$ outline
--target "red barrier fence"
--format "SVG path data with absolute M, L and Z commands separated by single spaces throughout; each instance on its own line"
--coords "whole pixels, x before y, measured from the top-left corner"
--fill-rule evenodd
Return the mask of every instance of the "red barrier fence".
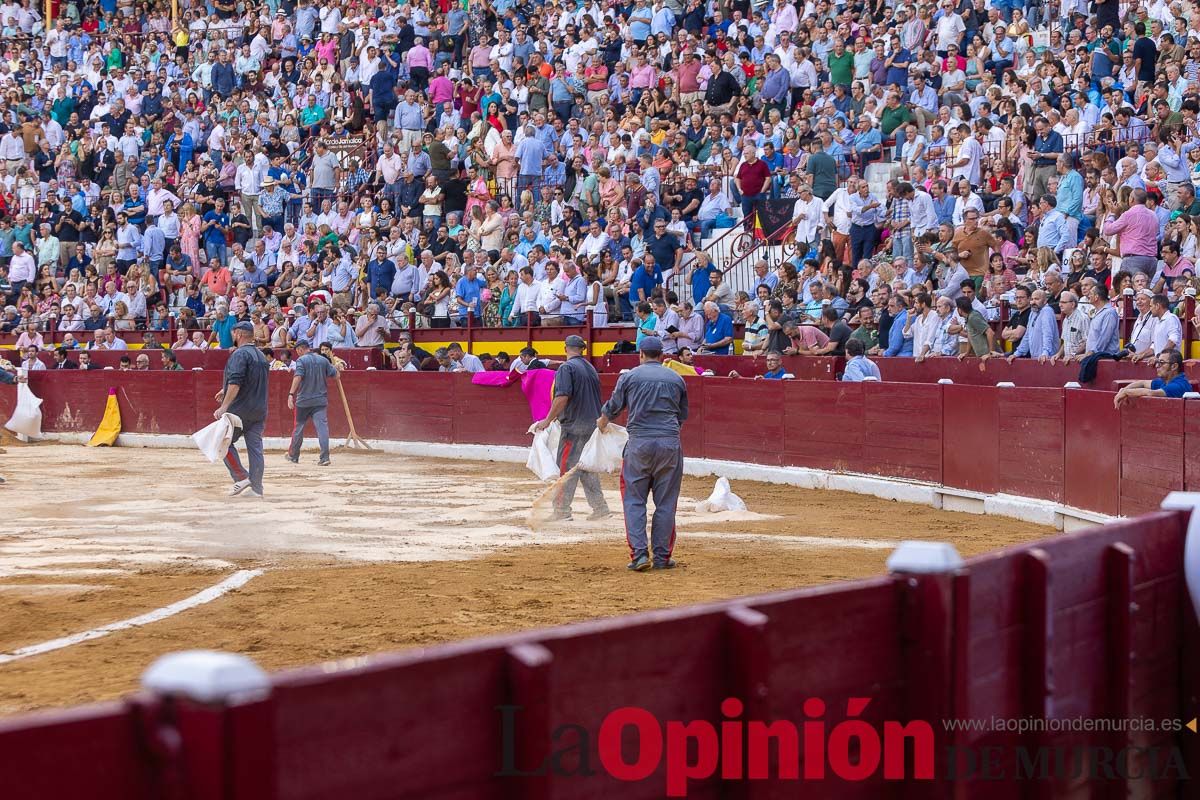
M 1181 564 L 1187 513 L 1162 512 L 973 560 L 952 575 L 900 575 L 481 640 L 277 674 L 266 698 L 203 706 L 179 699 L 136 696 L 129 701 L 0 722 L 0 762 L 8 800 L 188 798 L 195 800 L 328 800 L 344 798 L 662 798 L 668 774 L 662 762 L 642 781 L 623 783 L 609 776 L 597 735 L 605 718 L 619 707 L 643 708 L 663 726 L 668 720 L 720 722 L 723 698 L 741 698 L 746 721 L 823 721 L 821 739 L 832 743 L 853 697 L 870 700 L 858 718 L 880 731 L 884 722 L 929 721 L 936 780 L 885 781 L 879 768 L 862 781 L 848 782 L 827 769 L 824 781 L 804 783 L 803 796 L 841 800 L 1143 797 L 1179 799 L 1200 764 L 1194 736 L 1183 729 L 1105 733 L 994 730 L 992 719 L 1189 719 L 1197 713 L 1197 660 L 1190 646 L 1199 631 L 1185 601 Z M 799 788 L 794 780 L 720 783 L 711 778 L 688 783 L 688 797 L 793 797 Z M 766 762 L 773 779 L 785 764 L 807 768 L 807 759 L 781 746 Z M 986 774 L 980 767 L 952 769 L 953 759 L 989 759 Z M 1091 759 L 1111 765 L 1114 751 L 1130 762 L 1128 772 L 1097 766 Z M 979 728 L 949 730 L 942 720 L 977 720 Z M 553 762 L 568 774 L 526 774 Z M 638 761 L 627 735 L 622 753 L 628 763 Z M 817 714 L 805 702 L 820 698 L 826 710 Z
M 1198 714 L 1197 626 L 1188 604 L 1181 563 L 1188 513 L 1159 512 L 975 559 L 953 574 L 895 576 L 469 642 L 278 674 L 266 699 L 205 706 L 153 696 L 0 723 L 0 766 L 7 798 L 291 800 L 297 798 L 662 798 L 667 774 L 661 765 L 642 781 L 620 784 L 600 769 L 597 735 L 604 717 L 621 706 L 643 707 L 660 720 L 720 722 L 723 698 L 742 698 L 745 720 L 824 720 L 826 738 L 848 715 L 849 698 L 870 698 L 862 721 L 932 721 L 938 782 L 884 781 L 879 770 L 860 783 L 833 777 L 803 786 L 805 797 L 875 799 L 1179 797 L 1200 763 L 1193 733 L 1169 730 L 1098 733 L 992 731 L 987 721 L 1012 718 L 1189 720 Z M 915 478 L 965 490 L 1014 492 L 1108 513 L 1152 512 L 1170 488 L 1195 488 L 1200 438 L 1195 401 L 1143 399 L 1118 412 L 1109 393 L 1082 390 L 898 383 L 758 382 L 688 378 L 691 412 L 683 438 L 687 455 Z M 344 376 L 359 431 L 369 438 L 524 445 L 530 412 L 519 389 L 477 387 L 464 375 L 360 372 Z M 126 431 L 188 433 L 207 422 L 221 375 L 208 371 L 182 374 L 34 373 L 48 431 L 89 431 L 98 423 L 109 385 L 116 385 Z M 1071 747 L 1099 745 L 1127 753 L 1140 778 L 1093 778 L 1074 771 Z M 711 779 L 691 782 L 688 797 L 792 797 L 799 788 L 791 781 L 723 784 Z M 272 375 L 269 436 L 287 432 L 286 373 Z M 563 752 L 557 764 L 576 772 L 585 756 L 591 777 L 505 774 L 506 763 L 528 771 Z M 950 773 L 946 747 L 996 761 L 994 770 Z M 1050 778 L 1018 781 L 1026 758 L 1035 772 L 1045 756 Z M 332 436 L 347 433 L 341 408 L 330 406 Z M 942 719 L 982 720 L 980 728 L 949 730 Z M 10 411 L 13 392 L 0 390 L 0 418 Z M 825 714 L 805 713 L 809 697 L 824 701 Z M 1055 758 L 1065 755 L 1069 773 L 1055 779 Z M 768 764 L 777 776 L 781 755 L 775 751 Z M 606 396 L 617 376 L 602 376 Z
M 1126 517 L 1153 510 L 1169 490 L 1200 490 L 1200 423 L 1191 420 L 1200 413 L 1200 401 L 1142 398 L 1116 411 L 1110 393 L 1087 390 L 882 382 L 853 384 L 830 381 L 754 382 L 712 377 L 688 379 L 691 418 L 684 427 L 684 448 L 689 456 L 777 466 L 802 466 L 918 480 L 966 491 L 1012 494 L 1054 500 L 1079 509 Z M 464 374 L 353 371 L 343 377 L 358 432 L 368 439 L 527 446 L 528 404 L 518 388 L 478 387 Z M 43 426 L 48 432 L 91 432 L 99 424 L 109 386 L 115 386 L 126 433 L 190 434 L 208 423 L 221 382 L 219 371 L 181 373 L 35 372 L 30 385 L 42 400 Z M 272 373 L 267 436 L 289 436 L 292 416 L 285 407 L 289 373 Z M 349 434 L 340 402 L 328 407 L 332 437 Z M 0 390 L 0 420 L 10 414 L 15 392 Z M 606 372 L 601 379 L 606 397 L 619 376 Z

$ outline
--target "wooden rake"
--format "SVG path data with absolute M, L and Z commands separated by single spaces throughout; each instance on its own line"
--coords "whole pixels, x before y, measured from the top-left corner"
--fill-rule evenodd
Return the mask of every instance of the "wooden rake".
M 363 439 L 358 434 L 355 427 L 348 402 L 340 376 L 336 380 L 349 430 L 349 435 L 344 446 L 354 449 L 361 449 L 372 450 L 373 448 Z

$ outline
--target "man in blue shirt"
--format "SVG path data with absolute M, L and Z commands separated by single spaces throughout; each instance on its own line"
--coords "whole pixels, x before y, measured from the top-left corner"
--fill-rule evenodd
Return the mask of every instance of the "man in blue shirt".
M 1048 306 L 1048 295 L 1044 290 L 1038 289 L 1031 294 L 1031 310 L 1026 332 L 1014 351 L 1007 359 L 1010 364 L 1017 358 L 1033 358 L 1043 363 L 1056 354 L 1059 348 L 1059 332 L 1054 310 Z
M 1157 397 L 1182 398 L 1185 393 L 1192 391 L 1191 383 L 1183 372 L 1183 355 L 1177 350 L 1167 350 L 1156 356 L 1155 363 L 1157 377 L 1152 380 L 1141 380 L 1132 382 L 1118 391 L 1114 399 L 1114 406 L 1119 408 L 1131 398 L 1138 397 Z
M 733 325 L 730 316 L 722 312 L 716 303 L 709 302 L 704 304 L 705 327 L 704 332 L 704 342 L 701 349 L 701 353 L 720 355 L 728 355 L 733 342 Z
M 1055 174 L 1058 157 L 1064 153 L 1064 143 L 1061 135 L 1052 128 L 1045 117 L 1038 117 L 1033 124 L 1036 134 L 1034 142 L 1035 157 L 1033 163 L 1033 177 L 1030 190 L 1028 194 L 1031 200 L 1036 200 L 1046 193 L 1048 179 Z
M 644 261 L 639 260 L 637 265 L 630 279 L 629 296 L 630 303 L 635 306 L 640 302 L 649 302 L 656 284 L 654 275 L 647 271 Z
M 1084 183 L 1082 176 L 1074 167 L 1074 155 L 1064 153 L 1058 160 L 1057 169 L 1060 176 L 1056 198 L 1058 211 L 1065 216 L 1064 224 L 1067 235 L 1066 247 L 1074 247 L 1078 240 L 1078 229 L 1083 216 L 1082 206 Z
M 377 297 L 380 289 L 389 293 L 396 274 L 396 265 L 386 257 L 386 251 L 384 247 L 379 247 L 376 252 L 376 258 L 368 262 L 367 269 L 367 275 L 371 298 Z
M 783 380 L 785 375 L 787 374 L 786 370 L 782 365 L 782 354 L 777 351 L 771 351 L 766 354 L 765 359 L 767 370 L 760 378 L 770 380 Z
M 868 378 L 873 378 L 877 380 L 881 380 L 880 372 L 877 366 L 866 357 L 865 352 L 866 348 L 862 340 L 853 338 L 847 341 L 845 348 L 846 354 L 849 358 L 841 380 L 847 382 L 861 382 Z
M 904 330 L 907 323 L 909 312 L 904 298 L 899 295 L 893 294 L 888 302 L 888 310 L 893 319 L 889 329 L 887 346 L 881 354 L 886 357 L 913 357 L 913 337 L 904 337 Z
M 459 326 L 467 326 L 467 313 L 473 314 L 478 323 L 482 325 L 482 292 L 487 286 L 486 282 L 478 273 L 476 265 L 472 263 L 465 266 L 465 273 L 457 282 L 454 290 L 454 294 L 459 306 L 458 322 Z
M 698 250 L 696 260 L 690 275 L 690 281 L 692 292 L 693 302 L 698 306 L 708 294 L 711 284 L 710 274 L 719 271 L 708 260 L 707 255 Z
M 225 305 L 218 305 L 211 325 L 212 335 L 220 349 L 231 349 L 234 345 L 233 329 L 238 320 L 229 315 Z
M 1055 196 L 1047 193 L 1043 195 L 1040 200 L 1042 214 L 1038 227 L 1037 247 L 1051 249 L 1057 255 L 1061 255 L 1065 248 L 1074 246 L 1074 242 L 1067 243 L 1071 235 L 1066 217 L 1057 209 L 1057 200 Z
M 1119 341 L 1119 319 L 1117 311 L 1109 302 L 1109 291 L 1105 283 L 1096 283 L 1090 291 L 1089 300 L 1095 310 L 1090 323 L 1086 341 L 1085 352 L 1081 357 L 1079 381 L 1083 385 L 1095 379 L 1098 362 L 1103 359 L 1114 359 L 1120 348 Z

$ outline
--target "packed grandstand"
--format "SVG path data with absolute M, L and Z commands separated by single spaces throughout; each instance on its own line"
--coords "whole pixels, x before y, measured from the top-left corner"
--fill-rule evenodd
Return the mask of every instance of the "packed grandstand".
M 82 3 L 0 4 L 5 46 L 0 107 L 0 294 L 7 295 L 0 331 L 19 351 L 7 366 L 74 366 L 73 350 L 169 345 L 172 351 L 231 347 L 234 322 L 252 321 L 257 345 L 282 350 L 301 338 L 338 348 L 391 346 L 408 329 L 569 326 L 624 328 L 623 339 L 661 336 L 669 353 L 769 355 L 768 376 L 783 376 L 780 355 L 1018 358 L 1087 362 L 1114 356 L 1152 361 L 1168 349 L 1187 353 L 1194 329 L 1200 170 L 1200 16 L 1194 3 L 1062 2 L 808 3 L 594 2 L 453 2 Z M 385 365 L 408 370 L 473 368 L 412 344 Z M 147 361 L 145 368 L 176 368 L 168 356 Z

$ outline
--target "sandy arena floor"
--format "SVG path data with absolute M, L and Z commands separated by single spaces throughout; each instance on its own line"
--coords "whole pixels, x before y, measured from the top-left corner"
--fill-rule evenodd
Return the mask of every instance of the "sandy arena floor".
M 895 543 L 906 538 L 949 540 L 966 556 L 1051 534 L 1052 530 L 1007 519 L 958 514 L 844 493 L 807 491 L 752 482 L 732 482 L 750 510 L 742 514 L 697 515 L 694 503 L 710 494 L 714 480 L 685 478 L 676 555 L 682 568 L 669 572 L 629 574 L 621 519 L 589 524 L 581 490 L 576 497 L 576 520 L 533 532 L 526 523 L 530 502 L 543 488 L 522 465 L 423 459 L 349 451 L 335 453 L 332 468 L 317 468 L 312 452 L 294 467 L 278 452 L 268 454 L 267 501 L 226 499 L 228 476 L 193 450 L 97 449 L 53 444 L 9 447 L 0 462 L 7 484 L 0 489 L 0 662 L 16 649 L 127 619 L 183 599 L 247 567 L 264 573 L 230 594 L 167 619 L 41 655 L 0 663 L 0 713 L 116 697 L 135 688 L 143 668 L 164 652 L 199 647 L 247 653 L 268 669 L 513 630 L 878 574 Z M 612 509 L 620 509 L 615 476 L 603 478 Z

